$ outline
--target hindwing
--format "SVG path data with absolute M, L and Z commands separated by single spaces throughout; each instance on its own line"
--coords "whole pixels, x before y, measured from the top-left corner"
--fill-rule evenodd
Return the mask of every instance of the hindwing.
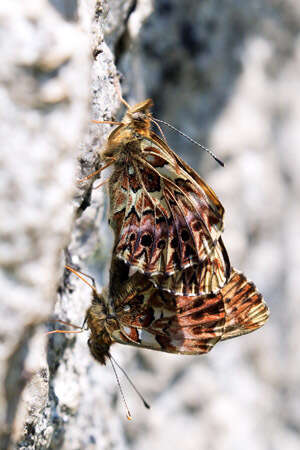
M 231 276 L 228 282 L 222 290 L 226 318 L 224 330 L 222 337 L 223 340 L 249 333 L 261 327 L 267 320 L 269 316 L 269 310 L 261 294 L 257 289 L 254 283 L 246 278 L 244 274 L 232 268 Z
M 216 293 L 225 285 L 230 275 L 230 262 L 224 245 L 220 237 L 217 243 L 209 256 L 201 263 L 176 272 L 172 276 L 160 275 L 151 277 L 150 279 L 155 286 L 166 291 L 176 295 L 193 296 L 197 296 L 205 294 Z
M 190 354 L 199 354 L 208 352 L 219 340 L 223 340 L 251 332 L 263 325 L 268 318 L 269 312 L 261 294 L 257 290 L 254 284 L 246 279 L 244 275 L 232 268 L 229 280 L 219 292 L 196 296 L 175 295 L 156 288 L 143 274 L 137 273 L 121 284 L 121 289 L 115 288 L 113 294 L 113 308 L 118 326 L 111 330 L 112 341 L 173 353 Z M 117 278 L 111 277 L 114 284 L 120 275 L 116 275 Z

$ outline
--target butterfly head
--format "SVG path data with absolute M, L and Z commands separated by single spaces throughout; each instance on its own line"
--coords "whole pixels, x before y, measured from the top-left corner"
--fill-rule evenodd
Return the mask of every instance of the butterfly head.
M 150 98 L 144 101 L 139 103 L 128 109 L 122 121 L 122 123 L 126 125 L 130 125 L 139 131 L 139 130 L 150 129 L 151 123 L 151 114 L 150 110 L 153 106 L 153 102 Z
M 86 320 L 87 325 L 91 332 L 88 343 L 91 353 L 96 360 L 105 365 L 109 352 L 109 348 L 113 342 L 110 333 L 108 332 L 108 328 L 112 328 L 117 325 L 117 321 L 109 315 L 107 295 L 105 289 L 101 294 L 94 292 L 92 304 L 87 311 Z
M 152 99 L 148 99 L 128 109 L 119 126 L 114 130 L 113 130 L 108 139 L 106 147 L 101 154 L 104 160 L 107 158 L 113 158 L 120 161 L 120 157 L 128 152 L 131 153 L 140 153 L 140 146 L 139 141 L 144 136 L 149 137 L 150 133 L 152 116 L 150 110 L 153 104 Z

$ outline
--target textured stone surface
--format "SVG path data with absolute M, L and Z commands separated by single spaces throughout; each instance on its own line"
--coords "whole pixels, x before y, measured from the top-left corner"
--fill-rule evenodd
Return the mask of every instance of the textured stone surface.
M 2 437 L 1 448 L 7 448 L 10 434 L 12 441 L 11 448 L 51 449 L 183 449 L 299 449 L 300 429 L 299 388 L 299 297 L 297 288 L 299 275 L 299 131 L 300 109 L 298 103 L 300 59 L 300 6 L 296 0 L 282 2 L 275 0 L 187 2 L 179 0 L 78 2 L 36 0 L 27 5 L 4 4 L 0 6 L 1 97 L 1 188 L 2 211 L 0 224 L 1 298 L 1 356 L 0 421 Z M 207 155 L 171 131 L 165 132 L 172 148 L 193 164 L 216 191 L 226 209 L 224 239 L 233 264 L 255 281 L 270 306 L 271 318 L 263 329 L 250 335 L 217 345 L 210 355 L 199 357 L 182 357 L 115 345 L 112 352 L 151 404 L 151 411 L 145 410 L 126 382 L 122 382 L 134 421 L 127 423 L 111 368 L 100 366 L 89 356 L 86 333 L 75 335 L 56 335 L 47 340 L 44 333 L 53 324 L 39 325 L 51 315 L 81 326 L 90 298 L 90 289 L 74 276 L 63 275 L 63 249 L 67 244 L 70 261 L 88 273 L 91 269 L 103 284 L 107 278 L 106 266 L 111 236 L 106 224 L 105 189 L 92 190 L 90 180 L 77 185 L 76 181 L 99 167 L 98 153 L 111 127 L 91 125 L 90 118 L 110 119 L 117 114 L 118 102 L 114 84 L 116 72 L 114 55 L 122 75 L 123 89 L 130 104 L 152 95 L 156 105 L 155 114 L 213 149 L 226 162 L 223 170 Z M 144 24 L 153 4 L 154 12 Z M 58 286 L 58 300 L 54 308 L 55 294 Z
M 1 237 L 0 252 L 1 276 L 1 376 L 0 400 L 1 448 L 7 448 L 11 430 L 17 437 L 23 430 L 14 420 L 23 386 L 30 381 L 35 382 L 35 372 L 40 364 L 38 360 L 30 357 L 33 343 L 32 337 L 37 331 L 37 324 L 45 320 L 51 313 L 55 298 L 58 277 L 61 272 L 60 258 L 61 250 L 67 242 L 72 218 L 71 198 L 73 193 L 75 161 L 74 152 L 86 123 L 88 100 L 88 41 L 84 33 L 58 15 L 54 8 L 45 1 L 34 1 L 29 3 L 4 2 L 0 5 L 1 27 L 1 66 L 0 70 L 1 88 L 1 214 L 0 233 Z M 46 339 L 39 342 L 42 355 Z M 39 400 L 40 406 L 44 400 L 44 392 Z M 83 69 L 78 71 L 79 64 Z
M 101 190 L 95 191 L 91 201 L 91 181 L 76 185 L 76 178 L 81 178 L 97 169 L 99 149 L 108 130 L 91 125 L 91 118 L 110 118 L 118 106 L 114 83 L 116 71 L 112 53 L 103 40 L 104 21 L 103 8 L 108 9 L 108 2 L 71 2 L 38 0 L 18 5 L 13 2 L 0 4 L 1 61 L 0 78 L 2 83 L 1 94 L 1 219 L 0 223 L 1 301 L 1 361 L 0 416 L 1 448 L 93 448 L 110 448 L 116 431 L 120 442 L 124 441 L 120 430 L 119 416 L 112 417 L 111 406 L 114 402 L 111 393 L 109 372 L 96 366 L 87 352 L 86 337 L 78 338 L 60 335 L 48 339 L 45 334 L 52 324 L 39 325 L 52 316 L 81 325 L 90 297 L 90 290 L 76 281 L 78 289 L 67 281 L 62 279 L 64 259 L 63 250 L 68 243 L 68 251 L 75 264 L 88 257 L 98 241 L 103 199 Z M 125 26 L 122 18 L 111 11 L 110 27 L 121 28 Z M 131 2 L 122 2 L 124 12 L 129 8 Z M 59 286 L 58 300 L 53 316 L 53 308 Z

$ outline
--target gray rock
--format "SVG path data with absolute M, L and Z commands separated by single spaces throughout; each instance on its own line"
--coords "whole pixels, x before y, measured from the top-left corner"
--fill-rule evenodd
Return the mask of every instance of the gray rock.
M 114 418 L 110 411 L 114 402 L 110 394 L 110 372 L 98 367 L 90 358 L 86 344 L 86 336 L 62 335 L 47 337 L 46 332 L 54 326 L 51 322 L 43 324 L 52 317 L 81 325 L 90 299 L 90 290 L 75 280 L 68 281 L 62 278 L 64 261 L 63 249 L 68 245 L 68 253 L 75 265 L 89 256 L 99 238 L 103 198 L 100 190 L 91 198 L 91 181 L 77 184 L 77 180 L 94 171 L 99 163 L 98 150 L 109 130 L 91 125 L 91 118 L 102 118 L 115 113 L 118 103 L 114 85 L 116 73 L 112 52 L 103 41 L 104 16 L 99 2 L 39 2 L 15 6 L 4 3 L 0 8 L 1 26 L 1 39 L 0 50 L 2 61 L 0 71 L 1 87 L 1 194 L 0 253 L 2 286 L 1 317 L 1 362 L 0 415 L 1 449 L 12 448 L 97 448 L 100 441 L 102 448 L 110 448 L 121 423 L 118 414 Z M 111 12 L 110 26 L 115 29 L 124 26 L 122 17 Z M 122 434 L 118 432 L 118 448 L 124 448 Z M 124 12 L 129 8 L 131 2 L 123 2 Z M 94 106 L 90 114 L 90 97 Z M 53 311 L 57 293 L 59 299 Z M 99 379 L 103 380 L 98 390 Z

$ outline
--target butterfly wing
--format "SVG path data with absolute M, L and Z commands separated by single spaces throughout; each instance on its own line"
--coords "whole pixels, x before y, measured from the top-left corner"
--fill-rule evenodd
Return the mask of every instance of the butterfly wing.
M 232 268 L 230 280 L 228 282 L 221 291 L 224 299 L 224 304 L 226 316 L 225 326 L 222 340 L 228 339 L 252 332 L 264 325 L 269 316 L 269 310 L 261 294 L 257 289 L 254 283 L 250 281 L 241 273 Z
M 157 289 L 143 274 L 136 272 L 132 277 L 128 278 L 128 269 L 126 265 L 114 258 L 112 263 L 110 292 L 112 296 L 113 310 L 119 325 L 110 330 L 111 336 L 113 340 L 121 343 L 173 353 L 192 354 L 199 354 L 208 352 L 222 336 L 225 320 L 224 306 L 221 294 L 194 297 L 176 296 L 162 290 Z
M 220 340 L 224 340 L 254 331 L 265 323 L 268 317 L 268 309 L 261 295 L 252 282 L 248 281 L 244 275 L 232 268 L 230 278 L 223 288 L 217 293 L 190 297 L 174 295 L 154 287 L 150 280 L 138 272 L 124 282 L 119 284 L 120 288 L 114 289 L 114 309 L 119 326 L 111 331 L 112 339 L 120 343 L 172 353 L 189 354 L 199 354 L 208 352 Z M 115 286 L 123 270 L 119 262 L 119 269 L 112 281 Z M 122 276 L 124 280 L 128 273 Z
M 193 265 L 203 263 L 214 250 L 223 229 L 223 208 L 214 193 L 195 172 L 176 156 L 171 149 L 152 132 L 151 139 L 145 137 L 138 142 L 139 151 L 128 151 L 115 165 L 115 170 L 110 180 L 110 193 L 111 205 L 110 222 L 115 232 L 115 255 L 127 263 L 135 267 L 143 273 L 150 275 L 164 274 L 169 275 Z
M 119 342 L 171 353 L 190 354 L 199 354 L 209 352 L 216 342 L 221 338 L 224 326 L 225 318 L 224 308 L 221 295 L 213 296 L 208 296 L 204 298 L 177 297 L 154 288 L 152 284 L 148 282 L 147 288 L 136 296 L 130 299 L 130 311 L 121 313 L 118 318 L 120 329 L 113 332 L 113 339 Z
M 211 253 L 203 263 L 192 266 L 184 270 L 178 271 L 171 276 L 154 276 L 150 278 L 153 284 L 160 289 L 162 289 L 175 295 L 190 296 L 196 296 L 213 293 L 217 293 L 226 283 L 230 275 L 230 262 L 224 245 L 221 238 L 219 240 Z

